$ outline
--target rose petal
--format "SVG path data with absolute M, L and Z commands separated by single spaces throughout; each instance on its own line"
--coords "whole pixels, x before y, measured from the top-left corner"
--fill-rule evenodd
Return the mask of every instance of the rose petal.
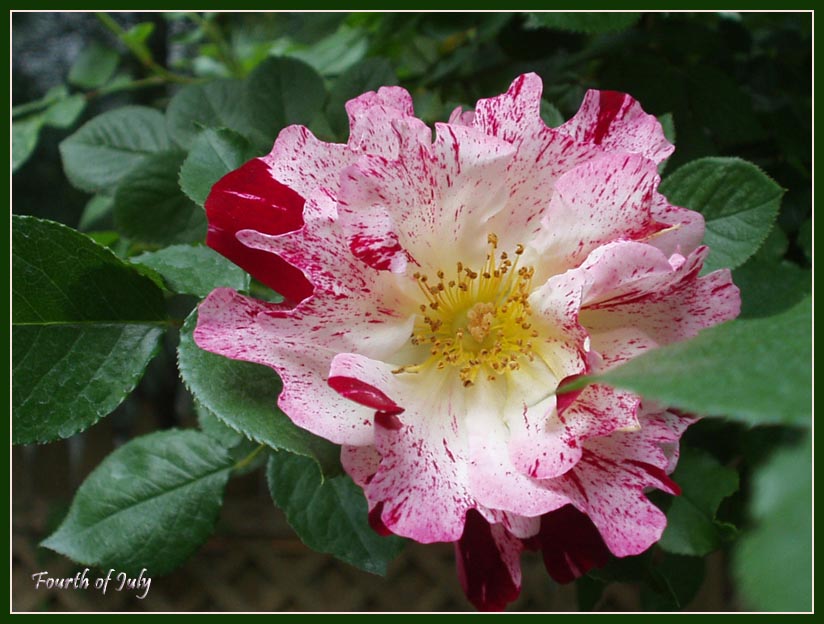
M 688 209 L 670 205 L 664 196 L 656 193 L 651 210 L 654 220 L 669 227 L 649 237 L 646 242 L 658 248 L 667 256 L 675 254 L 687 256 L 697 249 L 703 240 L 705 229 L 704 217 L 701 213 Z
M 375 405 L 372 397 L 382 395 L 405 410 L 397 415 L 378 412 L 375 418 L 375 447 L 381 457 L 379 468 L 364 490 L 371 509 L 380 508 L 380 519 L 385 527 L 394 533 L 424 543 L 458 540 L 462 534 L 465 514 L 474 504 L 467 487 L 466 452 L 464 438 L 461 384 L 443 384 L 443 376 L 432 375 L 432 387 L 427 387 L 426 372 L 416 376 L 417 384 L 392 374 L 391 367 L 381 362 L 352 354 L 340 354 L 333 359 L 329 379 L 334 386 L 336 378 L 356 379 L 361 383 L 354 400 L 368 396 L 367 405 Z M 372 393 L 364 393 L 365 386 L 372 386 Z
M 344 145 L 324 142 L 319 140 L 304 126 L 288 126 L 280 132 L 270 153 L 261 159 L 269 167 L 272 178 L 289 187 L 302 196 L 307 197 L 318 188 L 327 189 L 333 193 L 337 190 L 341 171 L 356 159 L 356 154 Z
M 283 382 L 283 388 L 277 404 L 296 424 L 336 443 L 359 445 L 372 443 L 372 411 L 342 397 L 327 384 L 329 366 L 336 346 L 349 344 L 368 351 L 373 343 L 375 353 L 406 341 L 411 327 L 407 324 L 381 324 L 383 331 L 378 331 L 378 326 L 364 321 L 350 322 L 358 317 L 351 308 L 337 308 L 334 312 L 351 321 L 346 325 L 332 314 L 324 317 L 304 313 L 304 308 L 286 309 L 242 296 L 229 289 L 216 289 L 200 304 L 194 338 L 199 348 L 235 359 L 263 364 L 277 371 Z
M 470 510 L 467 515 L 465 528 L 460 540 L 455 543 L 456 560 L 458 577 L 465 594 L 470 602 L 478 609 L 484 611 L 501 611 L 519 596 L 521 583 L 520 555 L 522 550 L 521 541 L 508 533 L 502 525 L 490 525 L 476 510 Z
M 542 551 L 545 567 L 555 582 L 565 584 L 573 581 L 595 568 L 603 567 L 609 561 L 610 552 L 597 529 L 590 519 L 570 504 L 557 510 L 542 516 L 539 534 L 530 542 Z
M 560 479 L 553 480 L 553 486 L 561 489 L 579 510 L 587 515 L 595 525 L 612 553 L 620 557 L 641 554 L 659 539 L 666 525 L 666 516 L 645 497 L 645 488 L 653 487 L 672 493 L 679 493 L 664 471 L 668 462 L 659 445 L 661 433 L 660 427 L 645 428 L 651 417 L 645 414 L 639 417 L 641 428 L 632 432 L 616 432 L 608 436 L 587 440 L 581 461 Z
M 375 256 L 384 267 L 399 253 L 398 243 L 411 261 L 428 270 L 454 267 L 456 253 L 467 265 L 482 264 L 487 250 L 487 231 L 485 224 L 491 214 L 501 209 L 505 200 L 504 173 L 513 153 L 511 146 L 466 127 L 439 125 L 437 138 L 431 146 L 409 144 L 396 161 L 374 156 L 363 157 L 344 173 L 339 199 L 341 221 L 349 236 L 353 251 L 364 261 L 376 267 Z M 383 239 L 385 253 L 378 254 Z
M 491 509 L 504 510 L 517 515 L 534 517 L 568 504 L 569 500 L 564 494 L 546 487 L 545 482 L 538 481 L 516 467 L 509 449 L 510 432 L 518 425 L 517 421 L 522 418 L 522 410 L 505 405 L 507 398 L 497 388 L 481 385 L 471 388 L 473 397 L 469 406 L 466 424 L 469 447 L 469 487 L 472 495 L 479 504 Z M 516 388 L 508 391 L 513 405 L 517 405 L 519 396 Z
M 479 100 L 472 121 L 475 127 L 490 135 L 511 143 L 517 150 L 506 172 L 506 186 L 509 190 L 506 206 L 490 219 L 490 230 L 498 234 L 504 248 L 512 248 L 516 245 L 529 243 L 542 228 L 541 220 L 555 191 L 555 184 L 562 175 L 578 165 L 603 153 L 600 148 L 592 144 L 577 142 L 572 138 L 546 126 L 539 115 L 542 87 L 540 78 L 534 74 L 526 74 L 517 78 L 506 93 L 496 97 Z
M 661 162 L 672 154 L 674 147 L 665 137 L 660 123 L 655 117 L 644 112 L 639 103 L 629 95 L 612 91 L 588 90 L 579 110 L 574 117 L 558 128 L 560 131 L 572 137 L 578 142 L 585 143 L 590 142 L 610 151 L 626 152 L 638 154 L 657 163 Z
M 389 158 L 396 158 L 402 145 L 407 141 L 430 143 L 431 133 L 427 126 L 414 116 L 412 98 L 404 88 L 394 87 L 380 87 L 377 92 L 367 92 L 346 103 L 350 124 L 349 148 L 356 152 L 383 156 Z
M 540 517 L 528 517 L 496 509 L 492 509 L 479 505 L 475 510 L 491 525 L 500 524 L 512 535 L 522 540 L 525 540 L 534 536 L 540 531 Z
M 367 485 L 379 468 L 380 460 L 380 456 L 374 446 L 352 446 L 344 445 L 341 449 L 341 463 L 344 469 L 352 478 L 355 483 L 363 488 Z
M 492 98 L 478 100 L 473 120 L 475 127 L 481 129 L 487 134 L 498 137 L 510 143 L 518 143 L 526 136 L 545 126 L 540 116 L 540 107 L 542 84 L 540 77 L 533 73 L 528 73 L 520 76 L 513 81 L 506 93 Z
M 513 463 L 518 470 L 533 478 L 546 479 L 562 475 L 578 463 L 582 456 L 584 440 L 609 434 L 614 431 L 638 428 L 637 413 L 640 399 L 631 393 L 599 385 L 590 385 L 566 409 L 557 411 L 553 406 L 542 413 L 531 410 L 524 412 L 523 426 L 512 429 L 509 447 Z
M 740 293 L 732 282 L 729 271 L 718 271 L 703 277 L 697 277 L 707 248 L 698 248 L 686 259 L 674 255 L 669 261 L 660 251 L 652 246 L 629 242 L 622 242 L 603 246 L 590 256 L 578 272 L 589 277 L 579 320 L 591 334 L 593 348 L 599 352 L 607 366 L 627 360 L 653 347 L 683 340 L 694 336 L 702 329 L 736 317 L 740 309 Z
M 609 154 L 586 162 L 565 173 L 556 183 L 556 189 L 542 223 L 544 229 L 532 243 L 548 261 L 541 271 L 557 274 L 578 265 L 588 254 L 599 246 L 621 239 L 644 239 L 667 227 L 654 221 L 651 215 L 651 208 L 656 188 L 660 179 L 652 162 L 636 155 L 620 154 Z
M 392 282 L 384 280 L 373 268 L 361 262 L 350 253 L 349 244 L 339 224 L 335 198 L 322 188 L 308 198 L 304 210 L 305 225 L 298 230 L 277 236 L 271 236 L 252 230 L 238 232 L 238 239 L 249 248 L 277 255 L 299 269 L 315 289 L 316 295 L 335 300 L 361 300 L 367 308 L 397 309 L 400 305 L 389 293 L 392 289 Z M 384 301 L 384 295 L 390 298 Z
M 238 169 L 221 178 L 213 187 L 205 203 L 206 212 L 209 223 L 206 242 L 211 247 L 295 304 L 310 295 L 312 289 L 301 273 L 277 256 L 250 249 L 237 240 L 236 235 L 239 230 L 251 229 L 270 234 L 278 234 L 301 228 L 304 198 L 288 187 L 273 179 L 267 165 L 260 159 L 253 159 Z

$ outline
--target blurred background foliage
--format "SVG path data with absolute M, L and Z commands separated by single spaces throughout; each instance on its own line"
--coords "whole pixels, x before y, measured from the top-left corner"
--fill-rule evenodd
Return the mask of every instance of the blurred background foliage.
M 204 220 L 200 211 L 173 231 L 146 230 L 133 190 L 100 183 L 75 172 L 78 139 L 61 142 L 102 113 L 133 104 L 165 111 L 165 126 L 179 147 L 196 153 L 200 133 L 191 131 L 191 110 L 208 102 L 212 109 L 197 114 L 232 130 L 209 136 L 214 145 L 228 145 L 238 162 L 268 152 L 280 126 L 303 122 L 324 140 L 345 141 L 348 129 L 343 103 L 362 92 L 395 83 L 412 92 L 417 114 L 427 122 L 444 121 L 456 106 L 471 107 L 477 99 L 503 92 L 516 75 L 533 70 L 544 79 L 543 117 L 551 127 L 575 114 L 587 88 L 628 91 L 659 119 L 677 148 L 661 172 L 664 178 L 688 162 L 707 156 L 739 157 L 755 164 L 785 190 L 776 225 L 759 251 L 733 273 L 745 296 L 742 317 L 764 317 L 787 309 L 811 291 L 812 239 L 811 75 L 812 21 L 811 13 L 647 13 L 611 14 L 497 13 L 20 13 L 12 14 L 13 212 L 52 219 L 84 232 L 129 259 L 170 244 L 202 241 Z M 643 580 L 652 590 L 641 596 L 646 609 L 676 609 L 688 604 L 702 576 L 700 558 L 717 549 L 730 550 L 737 608 L 794 609 L 810 602 L 809 550 L 805 551 L 809 529 L 809 442 L 803 428 L 774 425 L 751 427 L 727 420 L 707 419 L 689 429 L 682 444 L 688 449 L 675 481 L 696 481 L 697 498 L 657 501 L 671 513 L 693 518 L 684 524 L 699 535 L 666 534 L 661 546 L 638 558 L 620 560 L 578 582 L 581 608 L 594 608 L 606 582 Z M 154 404 L 157 428 L 181 423 L 193 406 L 182 401 L 171 338 L 139 386 L 137 396 Z M 211 182 L 202 161 L 192 159 L 175 200 L 202 204 Z M 170 192 L 177 193 L 177 172 L 187 154 L 183 151 L 157 166 L 158 179 L 171 169 Z M 227 85 L 223 97 L 241 102 L 244 114 L 232 117 L 231 107 L 214 104 L 215 84 Z M 126 436 L 133 425 L 132 397 L 115 412 Z M 184 293 L 174 301 L 183 317 L 197 300 Z M 274 69 L 282 82 L 263 81 Z

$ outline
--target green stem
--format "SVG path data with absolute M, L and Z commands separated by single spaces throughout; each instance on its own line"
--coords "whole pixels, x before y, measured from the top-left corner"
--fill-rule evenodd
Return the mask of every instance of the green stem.
M 233 465 L 232 469 L 234 471 L 240 471 L 251 463 L 260 452 L 266 448 L 266 445 L 261 444 L 257 447 L 245 457 L 240 460 Z
M 15 117 L 21 116 L 26 114 L 44 109 L 51 105 L 55 101 L 52 99 L 41 98 L 41 99 L 34 101 L 21 104 L 12 108 L 12 116 Z
M 96 15 L 101 23 L 115 35 L 132 53 L 144 66 L 157 76 L 161 77 L 170 82 L 183 83 L 187 83 L 194 82 L 192 78 L 173 73 L 156 62 L 149 51 L 145 46 L 136 44 L 128 40 L 126 31 L 112 18 L 107 13 L 99 12 Z
M 185 15 L 196 24 L 203 29 L 204 33 L 209 37 L 216 46 L 221 59 L 230 70 L 235 77 L 242 77 L 243 73 L 243 68 L 223 35 L 222 30 L 212 22 L 195 12 L 190 12 Z
M 123 91 L 135 90 L 143 88 L 163 85 L 169 81 L 161 76 L 151 76 L 143 79 L 140 79 L 118 84 L 107 85 L 86 93 L 85 98 L 89 100 L 106 95 Z
M 83 93 L 84 98 L 88 101 L 110 94 L 115 93 L 159 86 L 167 83 L 170 81 L 162 76 L 154 75 L 146 78 L 108 85 Z M 53 98 L 41 98 L 40 100 L 24 103 L 17 106 L 12 109 L 12 114 L 13 118 L 21 117 L 31 113 L 46 109 L 58 100 Z M 191 83 L 202 82 L 208 80 L 207 79 L 193 79 Z

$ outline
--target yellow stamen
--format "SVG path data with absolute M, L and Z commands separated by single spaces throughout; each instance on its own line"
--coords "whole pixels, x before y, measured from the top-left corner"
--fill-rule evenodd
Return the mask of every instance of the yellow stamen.
M 534 268 L 516 266 L 524 252 L 524 245 L 516 244 L 513 261 L 504 251 L 497 256 L 498 236 L 489 233 L 487 240 L 488 248 L 484 265 L 478 272 L 458 261 L 454 277 L 448 279 L 445 270 L 436 271 L 437 281 L 429 279 L 426 275 L 415 273 L 414 277 L 426 303 L 419 305 L 421 314 L 415 326 L 411 340 L 413 345 L 427 345 L 428 357 L 422 363 L 397 369 L 393 373 L 414 373 L 434 364 L 437 370 L 444 370 L 449 366 L 455 368 L 464 386 L 472 386 L 483 371 L 483 378 L 493 382 L 502 374 L 519 369 L 524 358 L 530 361 L 534 359 L 531 338 L 538 337 L 530 322 L 531 310 L 528 302 Z

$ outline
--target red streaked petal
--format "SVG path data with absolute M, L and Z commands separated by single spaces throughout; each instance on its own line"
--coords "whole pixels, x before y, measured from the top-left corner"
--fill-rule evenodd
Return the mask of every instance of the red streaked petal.
M 210 225 L 228 231 L 234 232 L 245 229 L 250 229 L 269 234 L 280 234 L 297 229 L 303 225 L 302 211 L 305 199 L 287 186 L 277 181 L 272 177 L 269 167 L 262 159 L 257 158 L 249 161 L 239 168 L 223 176 L 213 187 L 206 201 L 205 206 Z
M 272 178 L 291 188 L 307 199 L 311 193 L 320 188 L 335 193 L 338 187 L 340 172 L 355 160 L 356 155 L 343 144 L 329 143 L 319 140 L 304 126 L 292 125 L 285 128 L 280 132 L 270 153 L 260 158 L 270 169 L 270 174 Z
M 611 91 L 588 90 L 579 110 L 574 117 L 557 129 L 583 143 L 591 142 L 607 150 L 639 154 L 658 164 L 674 152 L 674 147 L 665 137 L 660 122 L 652 115 L 647 114 L 636 100 L 627 94 Z
M 586 514 L 598 530 L 605 544 L 614 555 L 621 557 L 641 554 L 659 540 L 666 525 L 666 516 L 645 496 L 645 490 L 652 487 L 661 489 L 672 494 L 677 492 L 677 487 L 666 475 L 665 469 L 672 467 L 671 454 L 666 452 L 666 442 L 676 441 L 691 420 L 664 412 L 653 412 L 646 409 L 639 415 L 640 429 L 633 431 L 618 431 L 606 436 L 591 439 L 586 442 L 582 458 L 576 466 L 562 477 L 552 482 L 562 489 L 577 509 Z
M 545 566 L 549 574 L 556 582 L 564 584 L 571 582 L 585 574 L 592 569 L 604 566 L 610 558 L 610 552 L 597 529 L 587 515 L 579 511 L 573 505 L 568 505 L 542 516 L 540 533 L 530 543 L 541 550 Z
M 651 210 L 660 178 L 654 164 L 641 156 L 623 153 L 610 153 L 587 161 L 566 172 L 556 183 L 555 192 L 542 219 L 543 230 L 537 234 L 533 244 L 547 260 L 542 270 L 550 274 L 559 273 L 577 266 L 594 250 L 603 245 L 618 240 L 644 240 L 667 227 L 653 220 Z
M 283 389 L 278 399 L 278 405 L 297 425 L 336 443 L 358 445 L 371 444 L 373 440 L 373 419 L 370 410 L 341 396 L 327 385 L 332 345 L 344 345 L 348 342 L 366 343 L 362 336 L 376 327 L 368 323 L 352 324 L 343 330 L 335 318 L 327 319 L 305 314 L 305 304 L 291 309 L 251 299 L 226 288 L 220 288 L 212 292 L 198 307 L 198 323 L 193 335 L 196 343 L 202 349 L 234 359 L 266 365 L 277 371 L 283 382 Z
M 490 525 L 475 509 L 467 512 L 463 535 L 455 544 L 456 564 L 459 581 L 469 601 L 478 609 L 484 611 L 501 611 L 519 596 L 521 583 L 520 554 L 522 548 L 520 540 L 510 535 L 502 525 Z
M 377 471 L 363 490 L 372 509 L 382 502 L 380 515 L 383 523 L 392 533 L 424 543 L 458 540 L 462 532 L 465 513 L 474 506 L 467 482 L 467 452 L 463 426 L 461 383 L 444 384 L 442 378 L 435 374 L 431 375 L 431 387 L 425 371 L 411 379 L 391 373 L 394 367 L 353 353 L 335 355 L 329 372 L 332 379 L 341 377 L 359 380 L 356 391 L 361 392 L 367 385 L 380 393 L 368 391 L 366 401 L 384 405 L 384 397 L 389 397 L 394 413 L 378 411 L 374 419 L 374 446 L 381 458 Z M 405 409 L 399 418 L 398 404 Z
M 368 514 L 368 521 L 371 527 L 378 535 L 385 536 L 393 535 L 392 531 L 385 525 L 382 518 L 384 503 L 383 501 L 379 501 L 375 506 L 371 508 Z
M 400 407 L 380 390 L 358 379 L 342 376 L 330 376 L 328 383 L 330 387 L 343 396 L 362 405 L 372 408 L 388 414 L 397 414 L 403 412 L 403 408 Z
M 731 278 L 729 271 L 716 271 L 705 276 L 697 276 L 708 248 L 700 246 L 687 257 L 673 256 L 668 259 L 659 249 L 649 244 L 624 241 L 606 244 L 593 252 L 579 268 L 566 274 L 573 281 L 575 272 L 587 280 L 579 320 L 592 337 L 592 348 L 600 353 L 607 367 L 626 361 L 651 348 L 687 339 L 697 335 L 700 330 L 734 318 L 740 310 L 740 295 Z
M 236 237 L 237 232 L 243 230 L 253 230 L 267 234 L 280 234 L 300 228 L 303 223 L 302 212 L 305 199 L 288 187 L 273 179 L 266 163 L 259 159 L 253 159 L 238 169 L 221 178 L 213 187 L 205 203 L 206 212 L 209 223 L 206 244 L 248 272 L 254 277 L 283 296 L 292 303 L 300 302 L 312 293 L 312 287 L 300 271 L 276 255 L 244 246 Z
M 537 479 L 549 479 L 560 476 L 577 465 L 582 456 L 585 441 L 591 438 L 607 435 L 615 431 L 638 427 L 637 415 L 640 399 L 632 393 L 601 385 L 588 385 L 577 398 L 562 412 L 550 410 L 536 413 L 528 412 L 524 413 L 524 426 L 513 431 L 509 446 L 514 465 L 524 474 Z
M 374 446 L 355 446 L 343 445 L 341 449 L 341 453 L 340 457 L 343 468 L 352 478 L 355 483 L 364 488 L 377 471 L 380 463 L 380 456 Z

